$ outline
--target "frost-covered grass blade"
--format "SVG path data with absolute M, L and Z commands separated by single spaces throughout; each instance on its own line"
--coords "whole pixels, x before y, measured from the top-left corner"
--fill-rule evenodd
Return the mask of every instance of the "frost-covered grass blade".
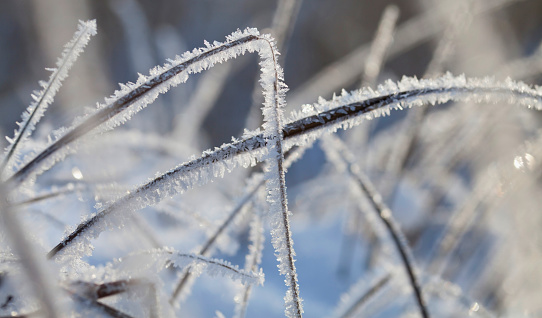
M 53 102 L 55 96 L 63 82 L 67 78 L 69 70 L 90 40 L 90 37 L 96 34 L 96 20 L 86 21 L 87 22 L 79 21 L 78 31 L 74 35 L 72 40 L 66 44 L 61 56 L 56 63 L 56 68 L 49 69 L 52 73 L 47 82 L 40 81 L 41 91 L 36 91 L 31 94 L 33 102 L 22 115 L 22 121 L 18 123 L 19 129 L 12 138 L 8 138 L 9 144 L 0 165 L 0 171 L 3 175 L 10 171 L 18 159 L 19 154 L 19 150 L 23 145 L 25 140 L 30 137 L 37 124 L 46 111 L 48 106 Z

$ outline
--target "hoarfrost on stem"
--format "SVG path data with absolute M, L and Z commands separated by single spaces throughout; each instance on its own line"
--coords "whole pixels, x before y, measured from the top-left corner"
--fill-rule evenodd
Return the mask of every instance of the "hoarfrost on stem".
M 96 35 L 96 20 L 79 21 L 78 29 L 75 33 L 71 41 L 66 44 L 61 56 L 56 63 L 56 68 L 47 69 L 52 72 L 47 82 L 41 81 L 39 83 L 43 90 L 35 91 L 31 94 L 33 101 L 23 113 L 21 122 L 17 123 L 19 127 L 12 138 L 5 137 L 10 142 L 6 148 L 4 156 L 0 165 L 0 173 L 4 174 L 12 170 L 19 160 L 20 150 L 24 143 L 31 135 L 35 127 L 46 111 L 48 106 L 52 103 L 63 82 L 68 77 L 68 72 L 90 40 L 91 36 Z

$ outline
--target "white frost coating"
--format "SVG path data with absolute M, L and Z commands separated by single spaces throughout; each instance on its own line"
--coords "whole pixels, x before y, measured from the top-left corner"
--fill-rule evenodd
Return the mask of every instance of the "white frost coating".
M 321 129 L 313 130 L 298 137 L 288 139 L 285 144 L 286 150 L 295 145 L 300 145 L 319 138 L 323 135 L 336 132 L 340 128 L 347 129 L 357 125 L 364 120 L 368 120 L 385 115 L 389 115 L 391 110 L 402 109 L 429 104 L 434 105 L 454 101 L 481 103 L 495 103 L 502 102 L 519 105 L 542 110 L 542 88 L 538 86 L 532 87 L 522 82 L 516 82 L 511 80 L 499 81 L 489 77 L 483 78 L 467 78 L 463 75 L 453 76 L 450 72 L 442 76 L 434 79 L 418 79 L 414 77 L 405 77 L 397 83 L 389 80 L 375 90 L 368 88 L 353 91 L 349 93 L 343 90 L 340 96 L 334 96 L 331 100 L 327 101 L 321 98 L 316 104 L 302 106 L 302 111 L 295 111 L 291 113 L 288 123 L 327 111 L 340 114 L 346 114 L 345 108 L 341 106 L 364 102 L 371 99 L 386 97 L 391 97 L 381 106 L 375 104 L 375 107 L 369 108 L 369 112 L 352 116 L 346 120 L 328 124 Z M 349 109 L 354 110 L 354 105 Z
M 262 270 L 258 272 L 239 269 L 238 265 L 233 265 L 226 261 L 190 253 L 182 253 L 170 248 L 164 248 L 160 249 L 155 249 L 131 254 L 124 258 L 116 261 L 112 267 L 122 268 L 123 273 L 126 269 L 134 274 L 134 271 L 155 270 L 160 271 L 168 266 L 172 265 L 181 269 L 187 268 L 192 275 L 198 276 L 204 272 L 214 277 L 219 276 L 227 277 L 233 280 L 239 281 L 245 285 L 259 285 L 263 284 L 265 277 Z
M 56 94 L 62 85 L 62 81 L 67 78 L 68 72 L 90 40 L 90 37 L 97 33 L 95 19 L 88 21 L 79 21 L 78 29 L 71 40 L 66 44 L 61 56 L 56 63 L 56 68 L 47 69 L 53 72 L 47 82 L 43 81 L 38 81 L 43 90 L 35 91 L 31 94 L 33 101 L 23 113 L 21 117 L 21 122 L 17 123 L 19 127 L 12 138 L 6 137 L 10 144 L 6 147 L 1 170 L 11 171 L 19 160 L 19 149 L 30 136 L 35 128 L 36 125 L 44 114 L 48 107 L 53 101 Z

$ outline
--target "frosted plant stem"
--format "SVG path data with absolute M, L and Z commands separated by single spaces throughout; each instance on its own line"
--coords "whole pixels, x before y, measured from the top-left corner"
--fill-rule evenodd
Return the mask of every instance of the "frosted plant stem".
M 262 72 L 274 74 L 266 81 L 263 77 L 261 83 L 265 90 L 264 97 L 266 101 L 262 110 L 264 121 L 264 135 L 269 142 L 266 147 L 268 151 L 265 161 L 265 174 L 267 194 L 267 200 L 269 204 L 269 217 L 271 224 L 272 243 L 275 249 L 280 274 L 285 275 L 285 282 L 288 289 L 285 298 L 285 313 L 287 317 L 302 317 L 303 310 L 301 297 L 299 295 L 299 288 L 297 274 L 294 262 L 295 255 L 289 221 L 290 213 L 288 209 L 286 190 L 283 142 L 284 138 L 283 131 L 283 120 L 282 109 L 285 105 L 284 95 L 286 91 L 286 86 L 282 81 L 284 76 L 277 60 L 278 54 L 273 42 L 268 41 L 269 51 L 272 59 L 262 59 L 270 63 L 262 65 Z M 273 89 L 266 89 L 267 85 Z
M 244 284 L 263 284 L 264 279 L 264 275 L 262 271 L 258 272 L 252 272 L 241 269 L 237 266 L 223 260 L 213 258 L 209 258 L 201 255 L 189 253 L 183 253 L 167 248 L 157 249 L 133 253 L 118 262 L 121 263 L 131 259 L 138 258 L 161 264 L 158 268 L 159 270 L 171 266 L 171 265 L 180 268 L 185 268 L 190 271 L 194 271 L 198 274 L 204 270 L 211 275 L 217 275 L 228 276 L 234 280 L 239 280 Z
M 413 257 L 404 235 L 393 218 L 392 212 L 385 204 L 382 197 L 377 191 L 367 176 L 362 173 L 360 168 L 353 161 L 349 159 L 353 157 L 344 144 L 336 135 L 331 135 L 326 137 L 329 142 L 326 142 L 327 147 L 331 148 L 326 150 L 335 152 L 347 166 L 347 170 L 352 178 L 356 181 L 362 192 L 368 197 L 371 204 L 379 219 L 385 226 L 391 238 L 400 257 L 409 279 L 422 317 L 426 318 L 430 317 L 425 299 L 423 295 L 421 287 L 415 271 Z
M 80 20 L 78 30 L 71 41 L 67 43 L 61 57 L 57 61 L 55 70 L 53 68 L 48 82 L 40 82 L 40 85 L 43 89 L 32 94 L 34 101 L 23 114 L 22 121 L 19 125 L 19 129 L 15 134 L 13 139 L 8 139 L 10 143 L 0 165 L 0 173 L 3 173 L 5 169 L 11 166 L 25 140 L 30 137 L 36 125 L 42 117 L 50 104 L 52 103 L 56 94 L 60 88 L 64 79 L 68 78 L 68 72 L 77 59 L 78 56 L 83 50 L 90 40 L 90 37 L 96 34 L 96 24 L 95 20 L 84 22 Z
M 33 287 L 34 293 L 41 305 L 41 310 L 44 316 L 50 318 L 61 317 L 62 310 L 55 295 L 59 292 L 53 286 L 53 282 L 51 282 L 47 273 L 47 268 L 41 257 L 34 253 L 34 248 L 25 236 L 26 231 L 15 214 L 9 206 L 5 194 L 4 185 L 0 183 L 0 223 L 3 228 L 2 230 L 9 239 L 10 244 L 14 251 L 18 256 L 29 282 Z
M 74 189 L 66 189 L 62 188 L 64 189 L 55 190 L 45 194 L 36 196 L 22 201 L 11 203 L 12 207 L 28 205 L 40 202 L 41 201 L 58 197 L 69 193 L 74 192 Z
M 409 278 L 414 294 L 416 300 L 422 317 L 426 318 L 430 317 L 425 299 L 423 295 L 422 290 L 415 272 L 414 263 L 410 254 L 408 246 L 406 244 L 406 240 L 400 230 L 394 222 L 392 216 L 391 211 L 387 208 L 382 200 L 382 198 L 376 191 L 374 187 L 366 176 L 359 174 L 355 177 L 359 185 L 366 194 L 370 197 L 376 211 L 388 230 L 394 242 Z M 350 170 L 352 174 L 356 174 L 356 170 Z
M 61 196 L 73 193 L 80 191 L 82 192 L 86 191 L 90 191 L 91 185 L 84 183 L 80 183 L 74 184 L 69 182 L 67 185 L 53 189 L 49 191 L 42 193 L 30 198 L 19 201 L 14 202 L 10 202 L 11 207 L 16 207 L 34 204 L 46 200 L 61 197 Z
M 422 85 L 427 87 L 391 93 L 376 97 L 370 97 L 366 95 L 356 96 L 360 91 L 345 95 L 332 102 L 340 106 L 330 105 L 329 109 L 291 121 L 282 127 L 282 135 L 286 143 L 302 144 L 320 137 L 325 133 L 330 134 L 340 127 L 347 128 L 357 124 L 361 121 L 360 117 L 365 114 L 377 114 L 382 108 L 391 107 L 400 108 L 427 103 L 444 103 L 451 100 L 467 100 L 475 102 L 502 101 L 532 107 L 538 109 L 542 108 L 542 93 L 523 84 L 513 83 L 506 84 L 491 82 L 486 79 L 481 82 L 474 80 L 463 83 L 464 79 L 450 78 L 445 75 L 443 83 L 432 80 L 420 80 L 418 84 L 409 83 L 412 85 Z M 205 152 L 201 157 L 187 162 L 157 177 L 134 190 L 101 210 L 94 216 L 80 225 L 47 254 L 50 259 L 66 247 L 72 244 L 78 238 L 83 238 L 82 234 L 91 229 L 110 214 L 130 208 L 135 211 L 203 183 L 208 179 L 196 184 L 185 178 L 194 174 L 203 174 L 206 169 L 211 169 L 217 164 L 235 157 L 252 152 L 267 146 L 268 141 L 262 133 L 224 145 L 212 151 Z M 458 80 L 462 83 L 453 83 Z M 434 88 L 428 85 L 435 84 Z M 379 94 L 372 92 L 373 96 Z M 99 229 L 97 233 L 105 229 Z

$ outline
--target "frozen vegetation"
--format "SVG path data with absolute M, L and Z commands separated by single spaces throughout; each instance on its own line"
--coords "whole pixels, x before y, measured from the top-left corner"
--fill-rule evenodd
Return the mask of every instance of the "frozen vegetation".
M 139 74 L 93 106 L 82 105 L 70 121 L 47 118 L 59 92 L 97 37 L 107 37 L 95 20 L 80 21 L 71 40 L 68 39 L 47 81 L 40 81 L 13 134 L 8 135 L 0 166 L 0 317 L 303 317 L 536 317 L 542 315 L 542 305 L 537 301 L 542 291 L 542 216 L 539 209 L 542 138 L 539 126 L 542 107 L 542 88 L 535 84 L 542 70 L 542 51 L 538 37 L 533 53 L 509 57 L 496 46 L 478 56 L 466 47 L 474 34 L 499 44 L 501 34 L 491 29 L 491 16 L 526 1 L 501 0 L 444 2 L 418 1 L 423 10 L 409 18 L 401 18 L 401 7 L 390 5 L 378 12 L 379 19 L 372 38 L 288 90 L 288 64 L 281 52 L 292 52 L 296 21 L 307 8 L 298 0 L 278 0 L 268 29 L 242 28 L 222 38 L 210 39 Z M 140 46 L 154 32 L 156 48 L 183 47 L 172 29 L 153 29 L 146 20 L 144 6 L 133 0 L 110 1 L 109 9 L 125 30 L 132 64 L 152 60 L 149 47 Z M 246 114 L 226 107 L 226 114 L 210 125 L 222 126 L 229 117 L 247 128 L 237 136 L 217 139 L 206 133 L 208 122 L 228 88 L 247 98 Z M 429 39 L 435 42 L 419 76 L 401 76 L 389 62 Z M 484 54 L 498 60 L 501 70 L 480 76 L 470 69 Z M 259 66 L 242 91 L 227 85 L 252 62 Z

